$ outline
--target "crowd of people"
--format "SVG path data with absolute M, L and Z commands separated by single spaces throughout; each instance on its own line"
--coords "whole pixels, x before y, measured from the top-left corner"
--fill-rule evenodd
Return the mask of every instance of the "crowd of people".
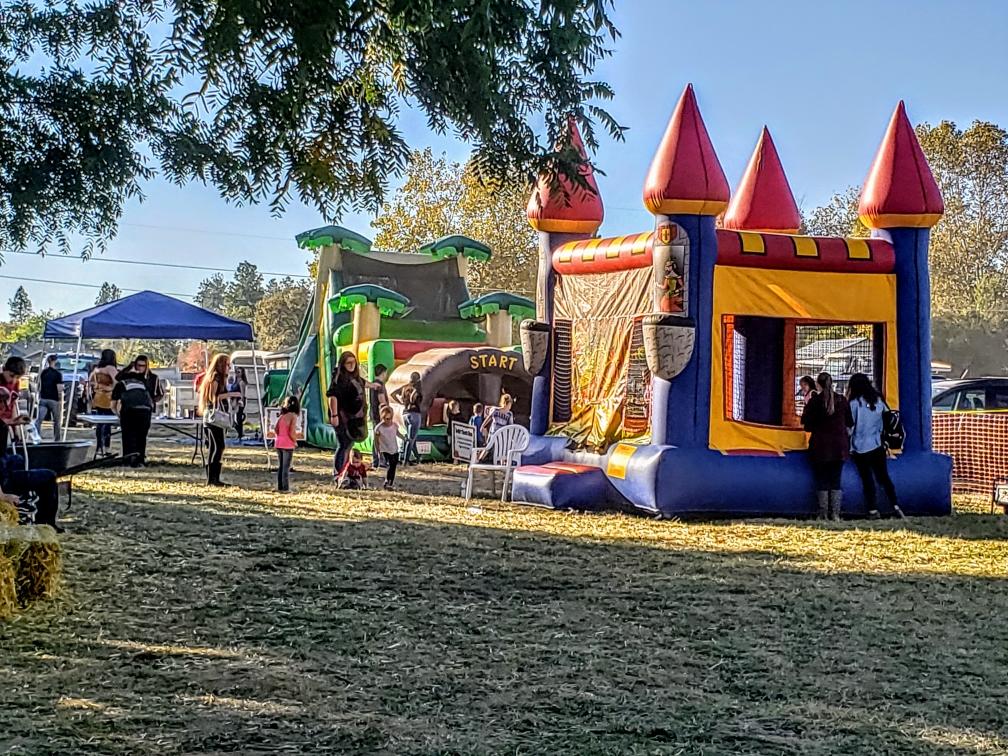
M 894 415 L 868 376 L 860 372 L 850 377 L 845 394 L 837 391 L 830 373 L 823 372 L 815 378 L 804 376 L 798 381 L 804 405 L 800 422 L 809 434 L 809 458 L 814 476 L 818 517 L 839 521 L 842 507 L 842 472 L 846 461 L 852 460 L 861 480 L 869 518 L 880 518 L 879 487 L 889 505 L 884 516 L 903 516 L 887 466 L 887 416 Z M 369 468 L 355 445 L 370 438 L 372 449 L 370 471 L 384 470 L 383 488 L 394 489 L 398 468 L 420 462 L 417 441 L 422 424 L 423 390 L 420 373 L 413 373 L 407 383 L 389 394 L 386 388 L 388 368 L 378 365 L 373 382 L 362 377 L 356 357 L 347 351 L 340 357 L 327 392 L 330 420 L 336 440 L 332 477 L 341 489 L 367 488 Z M 161 383 L 144 354 L 120 368 L 114 350 L 106 349 L 88 375 L 83 394 L 93 415 L 116 415 L 121 431 L 123 457 L 139 468 L 145 465 L 147 440 L 153 414 L 164 397 Z M 50 471 L 25 470 L 24 460 L 9 449 L 12 429 L 30 424 L 30 418 L 18 409 L 18 389 L 27 367 L 23 358 L 8 358 L 0 375 L 0 493 L 6 500 L 21 499 L 30 491 L 37 501 L 36 522 L 56 526 L 57 499 L 55 477 Z M 247 382 L 241 370 L 233 370 L 228 354 L 216 354 L 197 382 L 198 409 L 209 448 L 206 483 L 221 487 L 226 432 L 235 426 L 235 402 L 240 410 L 244 405 Z M 486 408 L 477 402 L 467 414 L 459 400 L 445 401 L 442 418 L 451 440 L 454 424 L 471 424 L 476 446 L 482 447 L 493 432 L 515 422 L 512 398 L 504 393 L 498 406 Z M 286 396 L 281 403 L 274 435 L 278 462 L 277 491 L 290 492 L 290 474 L 299 438 L 300 403 L 296 396 Z M 46 420 L 52 423 L 54 440 L 60 434 L 64 404 L 63 378 L 51 354 L 38 379 L 38 412 L 34 427 L 40 433 Z M 97 456 L 111 456 L 111 423 L 95 425 Z M 397 423 L 392 401 L 400 405 L 402 424 Z
M 843 497 L 841 479 L 844 463 L 852 459 L 861 480 L 868 516 L 874 519 L 881 518 L 876 483 L 884 492 L 890 508 L 885 515 L 903 517 L 894 486 L 887 469 L 888 453 L 884 437 L 886 415 L 891 412 L 868 376 L 858 372 L 850 377 L 845 395 L 836 391 L 831 374 L 822 372 L 813 380 L 811 376 L 803 376 L 799 382 L 804 402 L 802 425 L 809 434 L 809 455 L 814 477 L 819 519 L 840 520 Z
M 420 462 L 417 440 L 423 424 L 422 412 L 424 397 L 420 373 L 412 372 L 407 383 L 390 393 L 386 389 L 388 368 L 380 364 L 375 366 L 373 382 L 361 377 L 357 359 L 351 352 L 343 352 L 327 391 L 330 421 L 334 429 L 337 447 L 334 456 L 333 475 L 340 488 L 353 489 L 367 486 L 367 470 L 361 454 L 353 449 L 354 445 L 368 438 L 368 418 L 371 422 L 371 469 L 385 469 L 383 488 L 390 490 L 394 488 L 399 465 L 414 465 Z M 447 428 L 448 438 L 452 439 L 452 426 L 456 423 L 470 423 L 475 427 L 476 446 L 481 446 L 490 433 L 514 422 L 512 397 L 503 393 L 499 406 L 485 411 L 482 404 L 474 404 L 471 417 L 466 417 L 458 400 L 449 400 L 444 404 L 443 421 Z M 401 406 L 402 426 L 396 425 L 391 401 Z M 285 490 L 285 484 L 278 479 L 278 489 Z M 286 397 L 285 402 L 297 401 L 295 397 Z M 282 467 L 286 455 L 280 459 Z

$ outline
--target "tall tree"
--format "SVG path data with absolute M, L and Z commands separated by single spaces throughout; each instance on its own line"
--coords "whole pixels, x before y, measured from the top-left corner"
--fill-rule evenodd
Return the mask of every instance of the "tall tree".
M 255 310 L 254 324 L 258 342 L 265 350 L 276 350 L 294 345 L 298 342 L 300 325 L 309 302 L 311 290 L 307 283 L 295 282 L 288 278 L 280 281 L 271 280 L 267 286 L 268 293 L 261 300 Z
M 9 311 L 10 319 L 14 325 L 18 325 L 27 321 L 32 316 L 34 311 L 32 303 L 26 290 L 23 286 L 19 286 L 9 302 Z
M 195 298 L 195 303 L 201 307 L 223 314 L 226 306 L 227 284 L 222 274 L 217 273 L 202 281 L 199 285 Z
M 237 267 L 233 279 L 226 287 L 224 299 L 224 311 L 230 317 L 252 323 L 256 307 L 262 299 L 265 293 L 263 278 L 256 265 L 244 260 Z
M 973 312 L 1004 318 L 1008 293 L 1008 132 L 991 123 L 977 121 L 964 131 L 951 122 L 945 121 L 934 127 L 924 124 L 916 130 L 943 195 L 946 207 L 945 217 L 933 231 L 929 250 L 934 308 L 937 314 L 962 314 Z
M 526 218 L 525 211 L 531 186 L 519 179 L 482 181 L 471 164 L 464 166 L 433 155 L 430 149 L 412 153 L 404 184 L 382 208 L 373 224 L 378 231 L 375 241 L 376 248 L 412 252 L 423 244 L 445 235 L 463 234 L 489 245 L 494 252 L 490 262 L 471 264 L 469 280 L 474 292 L 501 289 L 529 295 L 533 292 L 537 267 L 537 238 Z
M 574 113 L 588 144 L 595 146 L 595 121 L 619 139 L 623 130 L 598 103 L 612 97 L 610 86 L 590 78 L 594 66 L 607 55 L 617 32 L 607 16 L 613 0 L 497 0 L 477 3 L 302 0 L 250 4 L 242 0 L 57 3 L 0 0 L 0 87 L 5 105 L 0 111 L 0 248 L 23 248 L 52 239 L 66 248 L 73 233 L 100 243 L 114 233 L 125 201 L 142 195 L 142 185 L 159 171 L 177 184 L 196 179 L 212 184 L 230 202 L 268 201 L 280 213 L 293 196 L 315 207 L 329 220 L 350 209 L 375 208 L 384 200 L 388 181 L 405 167 L 410 148 L 398 127 L 403 108 L 419 109 L 434 131 L 455 133 L 475 147 L 474 164 L 482 175 L 533 174 L 546 167 L 581 182 L 574 150 L 554 148 L 569 113 Z
M 102 283 L 98 294 L 95 301 L 96 305 L 106 304 L 120 299 L 122 295 L 120 290 L 117 286 L 106 281 Z

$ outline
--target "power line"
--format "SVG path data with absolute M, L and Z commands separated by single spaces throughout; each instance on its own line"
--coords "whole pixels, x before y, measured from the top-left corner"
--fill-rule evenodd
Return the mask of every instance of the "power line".
M 41 283 L 64 286 L 69 286 L 93 289 L 102 289 L 101 285 L 83 283 L 66 281 L 18 276 L 0 275 L 0 279 L 12 280 L 22 282 Z M 161 292 L 163 293 L 172 296 L 194 299 L 196 295 L 173 292 Z M 119 288 L 123 292 L 131 292 L 136 293 L 144 290 L 125 288 Z
M 0 275 L 0 279 L 24 282 L 49 284 L 94 289 L 101 289 L 101 285 L 77 282 L 61 281 L 49 279 L 36 278 L 20 276 Z M 167 295 L 195 299 L 197 295 L 184 293 L 170 292 L 161 292 Z M 474 287 L 469 290 L 474 293 L 496 291 L 496 289 Z M 511 293 L 518 294 L 532 294 L 534 297 L 534 292 L 519 290 L 512 290 Z M 131 292 L 135 293 L 143 290 L 118 287 L 123 292 Z
M 223 272 L 232 273 L 236 272 L 236 268 L 228 268 L 147 261 L 129 260 L 118 258 L 109 258 L 102 256 L 89 257 L 86 262 L 94 261 L 121 264 L 136 265 L 215 272 Z M 263 276 L 301 278 L 308 279 L 313 277 L 306 274 L 300 274 L 259 271 Z M 13 254 L 30 255 L 37 255 L 38 253 L 14 249 Z M 58 259 L 74 259 L 64 256 L 55 258 Z

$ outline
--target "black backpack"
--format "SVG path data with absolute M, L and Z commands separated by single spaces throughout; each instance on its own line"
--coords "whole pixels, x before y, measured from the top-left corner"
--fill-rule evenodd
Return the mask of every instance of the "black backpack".
M 886 408 L 883 412 L 882 421 L 883 426 L 882 431 L 882 441 L 886 448 L 894 450 L 898 450 L 902 449 L 906 435 L 899 411 Z

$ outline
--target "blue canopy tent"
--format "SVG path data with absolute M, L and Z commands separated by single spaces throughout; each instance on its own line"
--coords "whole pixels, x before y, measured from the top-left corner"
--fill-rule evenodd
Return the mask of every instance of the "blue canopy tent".
M 47 321 L 44 331 L 43 339 L 141 338 L 146 339 L 238 340 L 254 341 L 252 326 L 172 297 L 151 291 L 143 291 L 132 295 L 70 315 Z
M 73 314 L 47 321 L 42 338 L 58 340 L 76 339 L 78 360 L 83 339 L 117 338 L 217 340 L 239 340 L 252 342 L 253 368 L 261 422 L 266 419 L 263 411 L 253 328 L 250 324 L 229 318 L 211 311 L 166 295 L 151 291 L 141 292 Z M 76 373 L 70 395 L 76 394 Z M 65 425 L 62 433 L 65 440 L 67 429 Z M 264 444 L 266 434 L 263 427 Z

